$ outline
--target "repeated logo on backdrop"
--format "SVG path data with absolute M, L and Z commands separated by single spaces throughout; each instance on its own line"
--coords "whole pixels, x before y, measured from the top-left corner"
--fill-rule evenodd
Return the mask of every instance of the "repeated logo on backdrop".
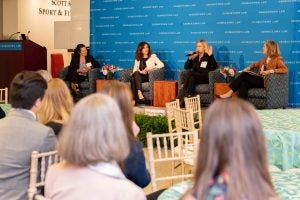
M 147 0 L 90 0 L 91 23 L 90 28 L 90 41 L 91 52 L 101 64 L 107 63 L 117 65 L 123 68 L 133 67 L 136 46 L 141 41 L 148 41 L 152 49 L 165 64 L 165 75 L 167 79 L 177 79 L 177 72 L 183 69 L 186 54 L 195 50 L 195 44 L 197 40 L 204 39 L 213 46 L 215 59 L 223 66 L 230 65 L 242 69 L 263 57 L 262 52 L 263 41 L 270 39 L 277 41 L 280 47 L 283 58 L 289 69 L 289 106 L 300 106 L 300 0 L 244 0 L 240 1 L 230 0 L 225 1 L 217 0 L 202 1 L 196 0 L 151 1 Z

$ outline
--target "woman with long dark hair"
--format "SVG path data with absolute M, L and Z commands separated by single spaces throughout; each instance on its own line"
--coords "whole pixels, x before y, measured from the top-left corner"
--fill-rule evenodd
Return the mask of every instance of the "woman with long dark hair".
M 270 174 L 268 168 L 266 146 L 261 124 L 254 107 L 249 103 L 241 99 L 236 98 L 231 100 L 221 100 L 215 101 L 207 111 L 203 127 L 195 173 L 193 187 L 180 199 L 185 200 L 213 200 L 217 199 L 238 200 L 262 200 L 279 199 L 272 184 Z
M 140 42 L 137 47 L 135 55 L 135 62 L 133 68 L 133 72 L 131 76 L 130 83 L 131 81 L 131 89 L 134 96 L 135 101 L 143 101 L 144 99 L 141 88 L 143 82 L 147 82 L 149 81 L 149 77 L 148 75 L 151 70 L 164 67 L 164 65 L 156 55 L 157 54 L 152 54 L 152 52 L 150 46 L 147 42 Z
M 98 62 L 90 55 L 88 55 L 87 47 L 83 44 L 78 44 L 74 50 L 74 53 L 71 60 L 69 68 L 67 77 L 71 83 L 71 87 L 73 94 L 78 94 L 80 89 L 79 87 L 79 83 L 88 79 L 88 72 L 93 68 L 99 68 L 100 66 Z

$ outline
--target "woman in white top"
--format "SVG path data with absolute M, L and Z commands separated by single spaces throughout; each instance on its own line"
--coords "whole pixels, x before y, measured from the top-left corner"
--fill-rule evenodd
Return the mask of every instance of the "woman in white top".
M 47 173 L 45 187 L 45 192 L 46 198 L 53 200 L 61 200 L 68 199 L 77 200 L 85 199 L 94 200 L 98 199 L 131 200 L 146 200 L 143 190 L 130 181 L 126 179 L 118 164 L 127 158 L 129 151 L 129 144 L 127 135 L 120 110 L 115 100 L 108 96 L 99 94 L 93 94 L 83 99 L 76 104 L 67 123 L 60 134 L 57 150 L 59 155 L 63 157 L 64 161 L 56 165 L 50 167 Z
M 143 101 L 144 97 L 141 90 L 141 86 L 143 82 L 147 82 L 149 81 L 149 77 L 148 75 L 151 70 L 164 67 L 164 65 L 156 55 L 157 54 L 152 54 L 150 47 L 150 45 L 146 42 L 140 42 L 136 50 L 135 57 L 135 61 L 133 69 L 133 72 L 131 76 L 130 83 L 131 81 L 131 89 L 134 96 L 135 101 Z

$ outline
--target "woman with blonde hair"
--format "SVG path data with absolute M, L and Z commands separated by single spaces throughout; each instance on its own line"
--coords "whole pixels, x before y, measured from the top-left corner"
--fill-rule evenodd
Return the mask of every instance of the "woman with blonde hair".
M 271 40 L 267 40 L 264 44 L 262 50 L 263 54 L 265 54 L 264 58 L 253 64 L 244 69 L 242 73 L 229 85 L 230 89 L 227 93 L 216 97 L 223 98 L 229 98 L 234 92 L 238 91 L 238 96 L 244 99 L 246 99 L 248 95 L 248 88 L 264 88 L 266 83 L 266 75 L 276 73 L 287 73 L 288 70 L 283 61 L 282 57 L 280 55 L 280 51 L 278 46 L 276 42 Z M 258 68 L 258 73 L 254 73 L 250 70 L 255 68 Z
M 118 81 L 114 81 L 109 84 L 107 84 L 102 87 L 100 92 L 108 95 L 115 99 L 121 111 L 123 121 L 125 125 L 125 129 L 129 140 L 130 150 L 129 155 L 121 166 L 122 166 L 124 173 L 126 177 L 137 185 L 143 188 L 149 184 L 150 180 L 150 175 L 146 167 L 145 159 L 143 151 L 143 147 L 142 143 L 136 140 L 135 136 L 137 136 L 139 129 L 134 120 L 134 115 L 132 94 L 130 88 L 124 83 Z
M 97 93 L 88 96 L 79 101 L 75 106 L 69 120 L 62 131 L 57 145 L 58 154 L 64 158 L 64 161 L 56 165 L 50 167 L 46 175 L 45 192 L 46 197 L 53 200 L 62 199 L 87 199 L 91 200 L 96 199 L 144 200 L 145 196 L 144 192 L 130 181 L 127 180 L 119 167 L 117 163 L 124 161 L 129 152 L 128 139 L 120 111 L 115 101 L 109 96 Z
M 42 101 L 42 105 L 40 109 L 37 114 L 37 117 L 38 121 L 50 127 L 54 130 L 56 137 L 59 133 L 63 125 L 64 124 L 65 124 L 68 119 L 73 106 L 73 99 L 70 92 L 69 88 L 67 86 L 64 81 L 58 78 L 53 78 L 55 79 L 51 79 L 48 83 L 48 87 L 45 93 L 44 97 Z
M 205 84 L 209 82 L 209 78 L 208 73 L 211 71 L 215 70 L 218 66 L 213 55 L 213 50 L 211 46 L 208 46 L 206 41 L 204 40 L 200 40 L 196 42 L 196 51 L 187 55 L 188 57 L 187 61 L 185 63 L 184 68 L 189 70 L 190 71 L 185 71 L 184 75 L 185 75 L 183 88 L 180 91 L 179 98 L 182 103 L 185 96 L 193 96 L 195 93 L 195 85 L 200 84 Z
M 202 131 L 202 136 L 198 153 L 198 158 L 194 180 L 194 184 L 191 190 L 186 193 L 181 200 L 212 200 L 217 199 L 240 200 L 264 200 L 277 199 L 277 195 L 272 184 L 268 168 L 265 142 L 261 124 L 254 107 L 249 103 L 240 99 L 216 101 L 208 108 Z

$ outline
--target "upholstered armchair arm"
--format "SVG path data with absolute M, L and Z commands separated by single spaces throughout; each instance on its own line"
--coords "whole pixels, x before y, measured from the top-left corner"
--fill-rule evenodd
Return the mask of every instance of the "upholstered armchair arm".
M 88 76 L 89 86 L 90 93 L 94 93 L 96 90 L 96 80 L 99 79 L 100 79 L 100 69 L 98 68 L 94 68 L 92 69 L 88 72 Z
M 155 80 L 164 80 L 164 68 L 159 68 L 157 69 L 156 69 L 149 71 L 149 78 L 150 86 L 149 90 L 150 94 L 149 93 L 150 97 L 153 97 L 153 84 Z
M 220 72 L 220 69 L 219 68 L 213 71 L 209 72 L 209 83 L 210 99 L 211 103 L 214 97 L 214 83 L 221 82 L 225 82 L 225 80 L 223 76 Z
M 152 83 L 155 81 L 153 80 L 163 80 L 164 78 L 164 68 L 160 68 L 156 69 L 149 71 L 149 82 Z
M 272 108 L 287 107 L 288 105 L 288 75 L 287 73 L 285 74 L 270 74 L 266 76 L 266 90 L 267 102 L 268 108 Z M 286 106 L 281 106 L 284 105 Z
M 120 77 L 122 82 L 130 82 L 130 74 L 132 73 L 133 69 L 134 68 L 130 68 L 122 70 L 120 72 Z

